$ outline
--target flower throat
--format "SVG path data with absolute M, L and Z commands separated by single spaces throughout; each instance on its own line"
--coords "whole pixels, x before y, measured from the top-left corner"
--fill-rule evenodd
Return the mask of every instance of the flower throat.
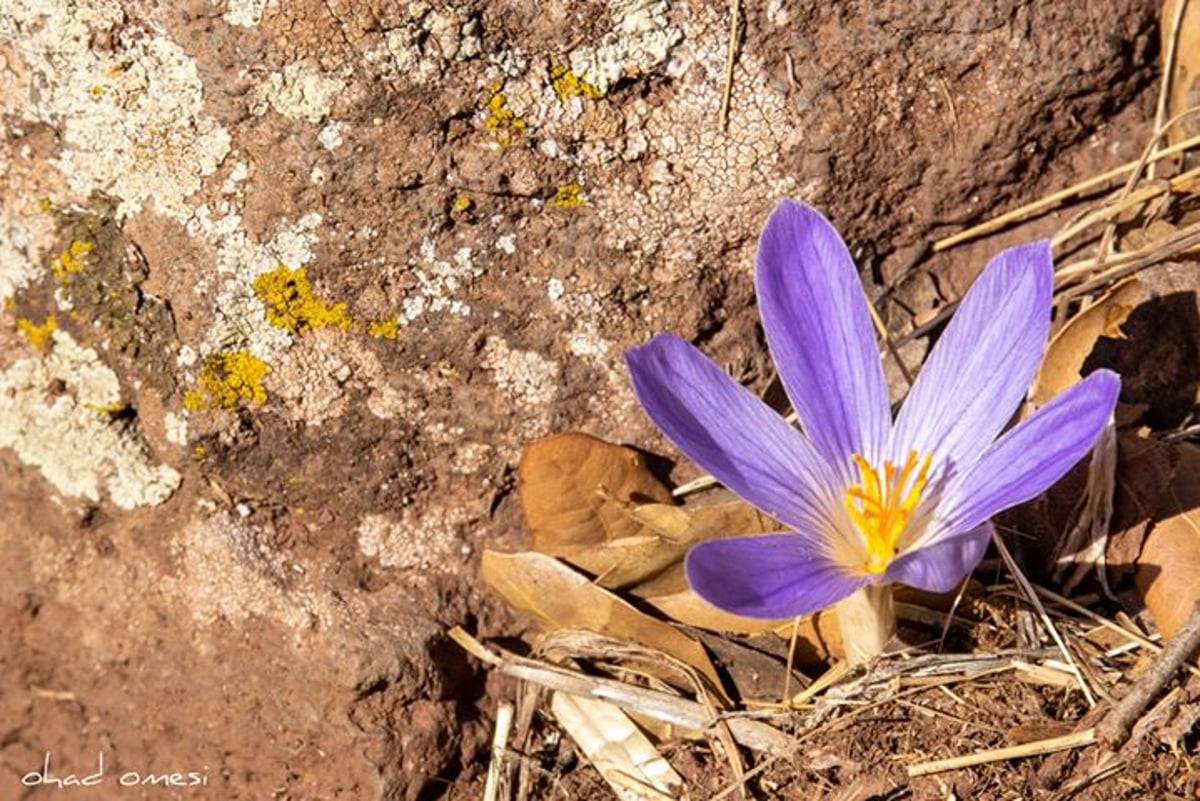
M 911 451 L 900 469 L 890 460 L 884 462 L 882 472 L 874 467 L 861 455 L 853 453 L 852 458 L 859 469 L 861 483 L 850 487 L 845 494 L 845 504 L 852 521 L 864 537 L 867 555 L 865 569 L 872 574 L 882 574 L 898 551 L 899 540 L 926 486 L 932 455 L 927 453 L 918 461 L 917 451 Z

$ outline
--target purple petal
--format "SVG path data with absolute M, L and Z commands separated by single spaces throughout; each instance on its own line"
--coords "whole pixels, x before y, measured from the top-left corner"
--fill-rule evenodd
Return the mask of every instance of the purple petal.
M 760 238 L 757 261 L 756 290 L 765 333 L 783 384 L 806 434 L 831 464 L 849 467 L 851 453 L 860 453 L 875 462 L 883 452 L 891 422 L 887 392 L 865 295 L 849 252 L 836 230 L 819 212 L 805 205 L 785 200 L 771 216 Z
M 836 502 L 830 470 L 803 435 L 686 341 L 670 334 L 659 334 L 646 344 L 625 351 L 635 393 L 650 417 L 687 457 L 714 476 L 731 491 L 787 525 L 806 530 L 828 530 L 830 510 Z
M 984 555 L 994 529 L 990 523 L 985 523 L 956 536 L 945 538 L 898 557 L 889 566 L 886 573 L 889 580 L 934 593 L 949 592 L 971 573 Z
M 697 544 L 686 554 L 685 569 L 690 585 L 702 597 L 714 606 L 738 615 L 757 618 L 786 618 L 813 613 L 839 601 L 870 581 L 870 577 L 852 575 L 841 565 L 825 555 L 820 542 L 806 535 L 783 533 L 710 540 Z
M 901 462 L 910 450 L 934 453 L 934 465 L 968 465 L 990 445 L 1012 416 L 1025 394 L 1034 375 L 1045 346 L 1050 320 L 1053 270 L 1049 242 L 1038 242 L 1008 249 L 994 258 L 971 287 L 923 368 L 899 414 L 892 440 L 892 456 Z
M 1089 452 L 1111 417 L 1120 391 L 1120 378 L 1109 370 L 1098 370 L 1057 397 L 995 442 L 976 463 L 947 487 L 939 515 L 943 521 L 944 537 L 953 537 L 953 533 L 973 528 L 999 512 L 1035 497 L 1047 489 Z M 930 542 L 940 537 L 935 533 Z

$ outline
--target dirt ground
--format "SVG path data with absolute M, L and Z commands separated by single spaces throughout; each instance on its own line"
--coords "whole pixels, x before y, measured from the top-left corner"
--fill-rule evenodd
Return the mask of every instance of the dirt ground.
M 0 600 L 0 798 L 450 799 L 480 796 L 496 699 L 513 690 L 445 638 L 455 624 L 483 637 L 516 638 L 530 630 L 480 583 L 479 551 L 527 546 L 512 475 L 525 442 L 570 428 L 678 458 L 635 405 L 620 352 L 664 329 L 691 339 L 756 390 L 771 378 L 752 297 L 753 244 L 769 210 L 786 195 L 818 205 L 842 230 L 897 335 L 920 313 L 958 297 L 1003 236 L 931 256 L 933 239 L 1140 154 L 1155 104 L 1158 4 L 1140 0 L 1093 3 L 789 2 L 745 3 L 725 124 L 721 124 L 730 8 L 718 2 L 355 2 L 32 0 L 0 14 L 0 554 L 8 568 Z M 865 798 L 892 785 L 839 783 L 835 773 L 869 758 L 828 745 L 831 760 L 770 788 Z M 585 771 L 561 771 L 545 797 L 608 797 Z M 878 719 L 878 728 L 922 743 L 917 718 Z M 1021 789 L 966 785 L 958 797 L 1020 797 Z M 1060 696 L 1041 707 L 1047 719 L 1078 713 Z M 87 791 L 49 781 L 100 777 Z M 916 339 L 903 354 L 915 366 L 927 343 Z M 931 780 L 910 797 L 946 797 Z

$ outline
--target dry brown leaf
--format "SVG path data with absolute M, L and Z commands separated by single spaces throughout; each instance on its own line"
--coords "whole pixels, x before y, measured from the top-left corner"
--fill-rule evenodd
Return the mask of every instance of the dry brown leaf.
M 671 503 L 670 490 L 649 471 L 642 455 L 632 448 L 612 444 L 580 432 L 564 432 L 537 440 L 526 448 L 518 468 L 518 491 L 535 550 L 557 556 L 570 554 L 601 543 L 645 534 L 642 525 L 611 501 Z
M 625 712 L 613 704 L 593 698 L 555 691 L 551 698 L 551 711 L 558 722 L 614 791 L 618 798 L 630 801 L 655 801 L 679 792 L 684 784 L 683 780 Z M 633 785 L 622 782 L 622 778 L 633 778 Z
M 650 617 L 554 557 L 534 552 L 507 554 L 485 550 L 482 556 L 482 574 L 485 582 L 511 606 L 530 613 L 548 630 L 567 629 L 585 629 L 638 643 L 670 655 L 696 668 L 711 682 L 712 687 L 723 695 L 723 686 L 711 661 L 701 645 L 667 623 Z
M 683 624 L 711 631 L 749 635 L 773 631 L 786 625 L 790 629 L 791 619 L 760 619 L 743 617 L 722 610 L 710 604 L 688 587 L 672 593 L 645 598 L 647 603 L 671 619 Z
M 1187 619 L 1200 595 L 1200 449 L 1181 445 L 1178 463 L 1163 510 L 1146 537 L 1138 562 L 1135 580 L 1144 602 L 1151 613 L 1164 637 L 1171 637 Z
M 672 592 L 687 585 L 679 566 L 688 549 L 695 543 L 716 537 L 777 531 L 784 527 L 741 500 L 702 506 L 684 507 L 661 503 L 625 503 L 602 492 L 604 503 L 600 508 L 604 512 L 619 511 L 638 524 L 638 534 L 586 547 L 577 547 L 559 555 L 572 564 L 597 577 L 596 582 L 607 589 L 625 589 L 639 596 Z
M 1118 459 L 1114 500 L 1114 511 L 1110 526 L 1110 536 L 1105 555 L 1110 586 L 1117 587 L 1125 571 L 1133 568 L 1141 551 L 1151 521 L 1168 493 L 1178 457 L 1178 450 L 1171 445 L 1148 436 L 1148 430 L 1125 432 L 1118 436 Z
M 1176 456 L 1173 446 L 1147 437 L 1145 432 L 1118 432 L 1113 509 L 1105 555 L 1109 585 L 1116 590 L 1133 567 L 1149 524 L 1160 507 L 1173 473 Z M 1084 459 L 1038 499 L 1003 513 L 1003 521 L 1023 535 L 1014 539 L 1013 544 L 1021 551 L 1023 564 L 1032 577 L 1040 581 L 1049 581 L 1065 537 L 1074 519 L 1087 482 L 1088 462 Z
M 642 598 L 676 592 L 688 586 L 682 570 L 682 559 L 692 544 L 719 537 L 761 533 L 784 530 L 783 526 L 742 500 L 699 506 L 681 507 L 664 504 L 621 504 L 622 508 L 650 534 L 648 539 L 637 538 L 627 541 L 614 541 L 602 547 L 570 556 L 568 560 L 599 576 L 598 583 L 610 589 L 622 588 Z
M 790 619 L 758 619 L 742 617 L 714 607 L 689 588 L 672 594 L 646 599 L 648 603 L 669 617 L 684 624 L 707 630 L 747 635 L 773 632 L 787 643 L 792 637 L 794 621 Z M 830 610 L 800 619 L 796 633 L 797 639 L 795 665 L 802 667 L 811 667 L 845 655 L 835 613 Z
M 1080 380 L 1082 369 L 1100 337 L 1125 338 L 1120 327 L 1138 305 L 1145 300 L 1146 295 L 1138 278 L 1134 276 L 1119 283 L 1095 303 L 1073 318 L 1052 338 L 1041 366 L 1033 394 L 1033 403 L 1039 407 Z
M 1175 39 L 1173 68 L 1169 77 L 1170 82 L 1165 117 L 1169 119 L 1189 108 L 1200 106 L 1200 47 L 1196 47 L 1200 39 L 1200 4 L 1192 0 L 1163 0 L 1160 18 L 1161 53 L 1164 60 L 1171 49 L 1171 39 Z M 1193 115 L 1172 128 L 1168 133 L 1168 144 L 1174 144 L 1200 133 L 1200 116 Z M 1174 26 L 1181 2 L 1187 2 L 1177 31 Z

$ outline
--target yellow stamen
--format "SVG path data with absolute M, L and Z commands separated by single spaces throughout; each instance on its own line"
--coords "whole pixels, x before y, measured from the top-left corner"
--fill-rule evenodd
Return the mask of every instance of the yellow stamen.
M 848 487 L 844 503 L 852 521 L 864 537 L 867 554 L 865 568 L 869 573 L 882 574 L 899 549 L 899 540 L 919 502 L 928 478 L 932 455 L 927 452 L 918 464 L 918 453 L 912 450 L 899 470 L 891 460 L 884 462 L 882 473 L 859 454 L 851 456 L 859 471 L 862 483 Z

